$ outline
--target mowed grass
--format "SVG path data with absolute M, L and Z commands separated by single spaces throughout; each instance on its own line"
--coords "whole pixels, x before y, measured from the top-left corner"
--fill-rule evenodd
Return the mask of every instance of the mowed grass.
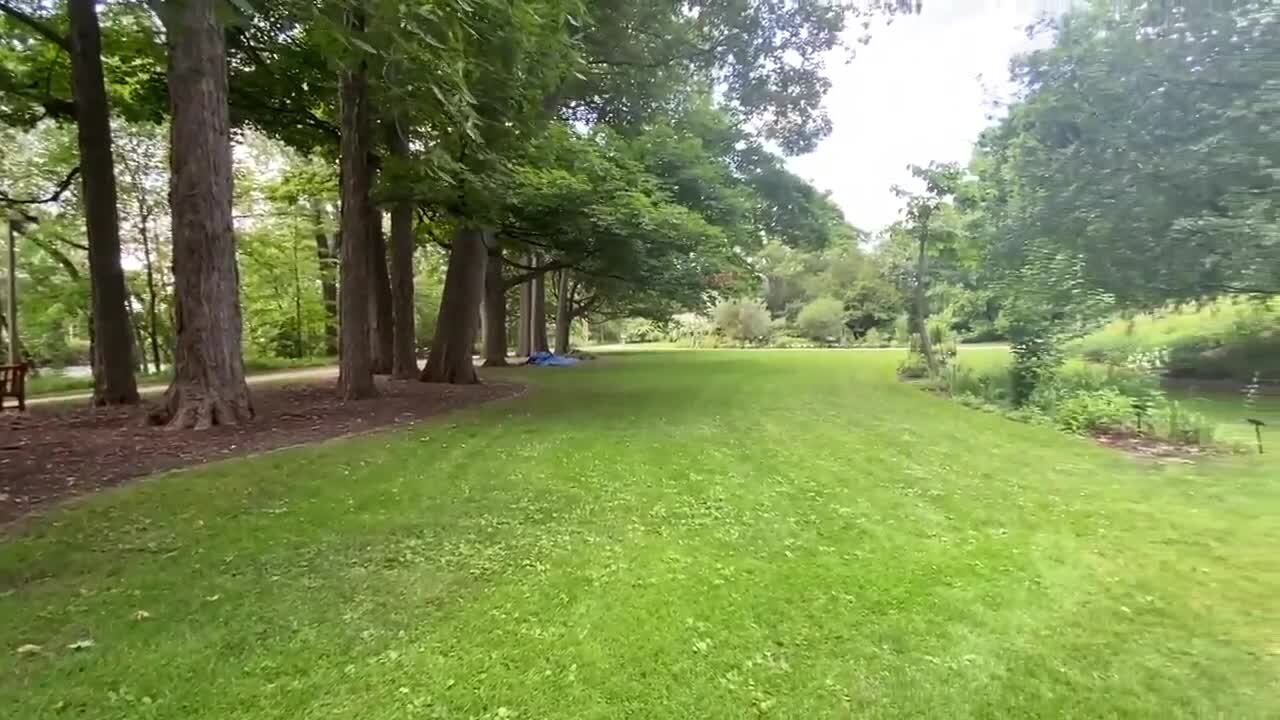
M 892 381 L 897 352 L 718 351 L 616 355 L 576 368 L 505 371 L 533 385 L 525 397 L 397 431 L 172 474 L 92 498 L 15 529 L 0 548 L 0 705 L 6 718 L 355 718 L 1276 717 L 1280 698 L 1280 466 L 1269 456 L 1241 456 L 1193 466 L 1140 462 L 1076 438 L 976 411 Z

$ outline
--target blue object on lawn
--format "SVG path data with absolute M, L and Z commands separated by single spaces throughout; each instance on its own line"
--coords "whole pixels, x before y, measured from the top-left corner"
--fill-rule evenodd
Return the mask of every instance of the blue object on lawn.
M 532 365 L 545 367 L 560 366 L 572 366 L 577 364 L 581 361 L 576 358 L 556 355 L 550 352 L 538 352 L 533 354 L 529 357 L 528 364 Z

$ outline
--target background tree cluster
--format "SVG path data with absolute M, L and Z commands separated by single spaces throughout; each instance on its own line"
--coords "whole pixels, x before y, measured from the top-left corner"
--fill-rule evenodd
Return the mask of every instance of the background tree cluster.
M 1154 5 L 1119 12 L 1109 4 L 1082 8 L 1043 29 L 1053 34 L 1052 45 L 1021 58 L 1013 68 L 1022 92 L 1001 123 L 986 133 L 978 144 L 967 192 L 972 215 L 969 229 L 981 252 L 979 261 L 992 286 L 1004 299 L 1004 317 L 1017 357 L 1015 391 L 1024 398 L 1042 375 L 1057 367 L 1063 344 L 1109 315 L 1228 296 L 1274 297 L 1280 290 L 1279 146 L 1274 128 L 1280 112 L 1280 10 L 1267 1 L 1226 4 Z
M 809 151 L 825 133 L 823 56 L 837 47 L 851 10 L 826 0 L 713 2 L 540 0 L 526 3 L 480 0 L 421 3 L 177 0 L 155 3 L 0 1 L 1 201 L 22 218 L 23 341 L 33 360 L 92 364 L 96 403 L 135 402 L 135 371 L 164 369 L 174 377 L 165 406 L 173 427 L 243 422 L 254 413 L 244 377 L 244 353 L 292 357 L 340 353 L 339 393 L 351 399 L 375 395 L 374 374 L 448 382 L 476 382 L 472 359 L 480 327 L 485 357 L 499 365 L 510 350 L 567 349 L 574 321 L 637 317 L 664 320 L 682 311 L 698 311 L 756 281 L 751 258 L 769 243 L 817 252 L 852 233 L 837 210 L 768 149 Z M 86 359 L 69 350 L 87 341 Z

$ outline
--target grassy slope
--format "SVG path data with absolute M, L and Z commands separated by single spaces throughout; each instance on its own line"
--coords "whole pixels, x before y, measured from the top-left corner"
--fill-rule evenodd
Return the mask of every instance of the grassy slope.
M 1145 465 L 1068 436 L 975 411 L 891 381 L 894 353 L 754 351 L 632 355 L 569 370 L 512 370 L 537 386 L 524 398 L 405 430 L 175 474 L 92 499 L 29 526 L 0 549 L 0 707 L 13 718 L 584 717 L 1269 717 L 1280 697 L 1280 488 L 1274 456 L 1237 458 L 1199 467 Z M 25 642 L 44 645 L 42 654 L 20 657 L 13 650 Z M 84 637 L 97 644 L 79 652 L 64 647 Z
M 1172 372 L 1179 375 L 1229 379 L 1247 382 L 1256 371 L 1264 378 L 1280 382 L 1280 303 L 1273 302 L 1266 306 L 1245 299 L 1219 301 L 1199 308 L 1172 308 L 1156 314 L 1142 314 L 1129 319 L 1117 319 L 1073 345 L 1086 358 L 1120 364 L 1135 353 L 1162 350 L 1168 354 Z

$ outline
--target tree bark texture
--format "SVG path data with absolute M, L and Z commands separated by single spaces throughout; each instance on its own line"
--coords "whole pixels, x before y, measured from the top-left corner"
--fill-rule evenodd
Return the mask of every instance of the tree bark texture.
M 530 321 L 530 335 L 531 351 L 535 353 L 542 352 L 550 352 L 547 329 L 545 273 L 539 273 L 530 281 L 532 294 Z
M 460 384 L 479 383 L 472 358 L 475 339 L 477 313 L 484 293 L 486 252 L 483 230 L 472 227 L 462 227 L 456 234 L 450 254 L 435 333 L 421 378 L 425 382 Z
M 525 282 L 520 285 L 520 293 L 517 324 L 517 348 L 516 353 L 518 357 L 528 357 L 531 353 L 531 322 L 532 298 L 532 282 Z
M 557 271 L 557 296 L 555 350 L 556 354 L 565 355 L 570 351 L 571 326 L 574 318 L 573 311 L 573 296 L 577 290 L 571 278 L 571 272 L 568 268 Z
M 168 78 L 171 118 L 171 172 L 170 201 L 172 212 L 175 325 L 174 380 L 166 396 L 170 428 L 203 428 L 247 422 L 254 413 L 244 375 L 242 348 L 242 321 L 232 217 L 232 160 L 229 128 L 228 87 L 225 36 L 219 17 L 221 9 L 216 0 L 187 0 L 173 5 L 165 20 L 170 54 Z
M 484 363 L 486 367 L 506 367 L 507 343 L 506 284 L 503 275 L 503 250 L 495 243 L 494 247 L 489 249 L 485 273 L 484 301 L 483 306 L 485 319 L 484 323 Z
M 375 374 L 390 375 L 393 369 L 394 335 L 393 298 L 389 275 L 386 238 L 383 232 L 382 211 L 371 204 L 368 224 L 369 232 L 369 247 L 370 277 L 372 282 L 369 311 L 369 341 L 371 349 L 371 364 Z
M 336 355 L 338 351 L 338 289 L 336 279 L 335 249 L 331 244 L 324 228 L 321 208 L 318 203 L 313 206 L 313 218 L 317 260 L 321 286 L 321 297 L 325 312 L 325 350 L 327 355 Z
M 86 219 L 95 340 L 92 362 L 94 380 L 93 405 L 135 404 L 139 399 L 134 372 L 134 346 L 126 301 L 127 292 L 121 262 L 117 196 L 109 111 L 101 58 L 101 36 L 94 0 L 68 0 L 73 90 L 77 111 L 77 127 L 84 210 Z
M 370 170 L 369 166 L 370 128 L 368 101 L 367 64 L 363 61 L 342 73 L 341 80 L 341 225 L 340 342 L 339 395 L 348 401 L 376 396 L 370 344 L 371 269 L 372 263 L 368 222 L 370 215 Z M 346 22 L 349 30 L 358 34 L 364 31 L 364 11 L 357 9 L 349 12 Z
M 403 198 L 395 202 L 390 212 L 391 234 L 390 283 L 393 324 L 392 376 L 397 379 L 416 379 L 419 373 L 416 356 L 416 322 L 414 276 L 414 256 L 415 246 L 413 224 L 414 202 Z M 406 130 L 399 120 L 390 124 L 388 140 L 392 156 L 408 161 L 409 145 Z

